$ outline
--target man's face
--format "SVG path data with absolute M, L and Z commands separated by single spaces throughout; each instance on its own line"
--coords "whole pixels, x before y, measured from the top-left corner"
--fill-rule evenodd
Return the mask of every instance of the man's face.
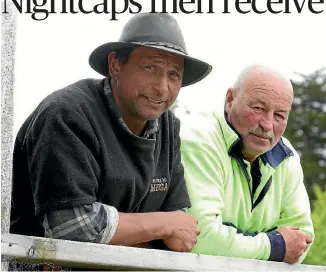
M 226 110 L 228 115 L 228 119 L 238 132 L 243 138 L 243 154 L 246 159 L 250 161 L 274 147 L 283 134 L 286 128 L 289 112 L 290 112 L 293 98 L 293 93 L 291 85 L 286 81 L 270 73 L 259 73 L 257 72 L 249 77 L 244 86 L 243 90 L 235 91 L 233 88 L 228 90 L 226 102 Z
M 184 57 L 165 53 L 159 50 L 143 47 L 137 47 L 131 54 L 128 62 L 124 64 L 118 63 L 118 70 L 111 73 L 113 80 L 116 80 L 116 87 L 117 91 L 115 95 L 116 101 L 123 116 L 129 118 L 142 122 L 156 119 L 173 104 L 176 99 L 182 84 L 182 80 L 184 64 Z

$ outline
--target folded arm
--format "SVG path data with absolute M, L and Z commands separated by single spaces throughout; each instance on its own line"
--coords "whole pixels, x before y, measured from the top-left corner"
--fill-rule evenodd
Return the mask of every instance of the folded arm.
M 119 213 L 115 207 L 96 202 L 91 205 L 83 205 L 51 212 L 44 215 L 43 226 L 45 229 L 45 237 L 50 238 L 94 243 L 124 245 L 139 247 L 152 247 L 149 241 L 156 239 L 163 239 L 168 231 L 162 227 L 164 223 L 162 220 L 166 214 L 161 212 L 141 214 L 137 213 L 133 214 Z
M 201 232 L 197 243 L 193 249 L 193 252 L 204 254 L 225 256 L 266 260 L 282 261 L 285 253 L 285 245 L 282 236 L 276 231 L 271 231 L 267 233 L 262 232 L 258 233 L 248 233 L 244 232 L 232 224 L 223 221 L 224 197 L 224 180 L 223 163 L 218 159 L 219 157 L 212 148 L 205 144 L 200 144 L 190 141 L 184 141 L 182 145 L 183 164 L 187 170 L 186 173 L 187 186 L 193 208 L 189 209 L 189 213 L 197 218 Z
M 310 236 L 314 239 L 314 230 L 312 221 L 311 217 L 311 213 L 310 204 L 307 192 L 303 180 L 303 172 L 298 154 L 296 154 L 290 158 L 288 163 L 290 164 L 288 168 L 292 170 L 288 174 L 288 176 L 284 183 L 283 192 L 280 220 L 278 222 L 278 227 L 285 226 L 294 226 L 298 227 L 299 231 L 303 232 Z M 298 262 L 300 263 L 303 261 L 311 247 L 312 243 L 310 243 L 305 252 L 301 256 Z
M 103 244 L 110 241 L 115 233 L 119 222 L 119 216 L 118 211 L 113 207 L 96 202 L 90 205 L 82 205 L 67 209 L 63 209 L 51 212 L 44 215 L 43 226 L 45 229 L 45 237 L 59 239 L 78 241 L 99 243 Z

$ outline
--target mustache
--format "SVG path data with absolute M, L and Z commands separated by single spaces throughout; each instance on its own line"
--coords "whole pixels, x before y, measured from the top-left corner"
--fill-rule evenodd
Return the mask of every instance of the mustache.
M 259 127 L 254 127 L 256 128 L 250 128 L 248 132 L 248 134 L 253 134 L 257 136 L 267 138 L 272 142 L 274 141 L 275 137 L 274 132 L 272 131 L 267 131 L 267 132 L 263 130 L 263 129 Z

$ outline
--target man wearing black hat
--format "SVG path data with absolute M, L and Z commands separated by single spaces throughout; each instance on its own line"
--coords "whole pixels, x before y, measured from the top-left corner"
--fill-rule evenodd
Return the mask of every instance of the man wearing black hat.
M 184 179 L 184 172 L 180 157 L 180 140 L 179 135 L 180 121 L 168 110 L 175 100 L 181 87 L 196 83 L 208 75 L 212 69 L 210 65 L 187 55 L 183 36 L 175 19 L 167 14 L 142 13 L 135 16 L 126 24 L 119 42 L 104 44 L 93 51 L 89 60 L 91 67 L 106 78 L 102 80 L 89 79 L 81 80 L 53 93 L 45 98 L 25 122 L 18 133 L 14 148 L 13 169 L 13 185 L 10 233 L 98 243 L 106 243 L 131 246 L 155 240 L 163 240 L 165 246 L 176 251 L 190 251 L 196 242 L 199 231 L 196 220 L 181 210 L 190 206 Z

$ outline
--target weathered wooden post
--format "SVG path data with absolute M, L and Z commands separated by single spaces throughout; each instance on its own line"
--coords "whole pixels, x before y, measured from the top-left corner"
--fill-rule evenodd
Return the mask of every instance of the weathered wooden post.
M 12 159 L 13 137 L 13 127 L 14 111 L 13 113 L 14 75 L 15 36 L 16 30 L 16 13 L 14 8 L 12 2 L 7 1 L 7 13 L 2 13 L 1 45 L 1 115 L 1 194 L 1 233 L 4 234 L 9 232 L 9 224 L 11 193 Z M 7 262 L 2 259 L 1 264 L 2 270 L 8 270 Z M 2 12 L 4 11 L 4 1 L 2 1 Z

